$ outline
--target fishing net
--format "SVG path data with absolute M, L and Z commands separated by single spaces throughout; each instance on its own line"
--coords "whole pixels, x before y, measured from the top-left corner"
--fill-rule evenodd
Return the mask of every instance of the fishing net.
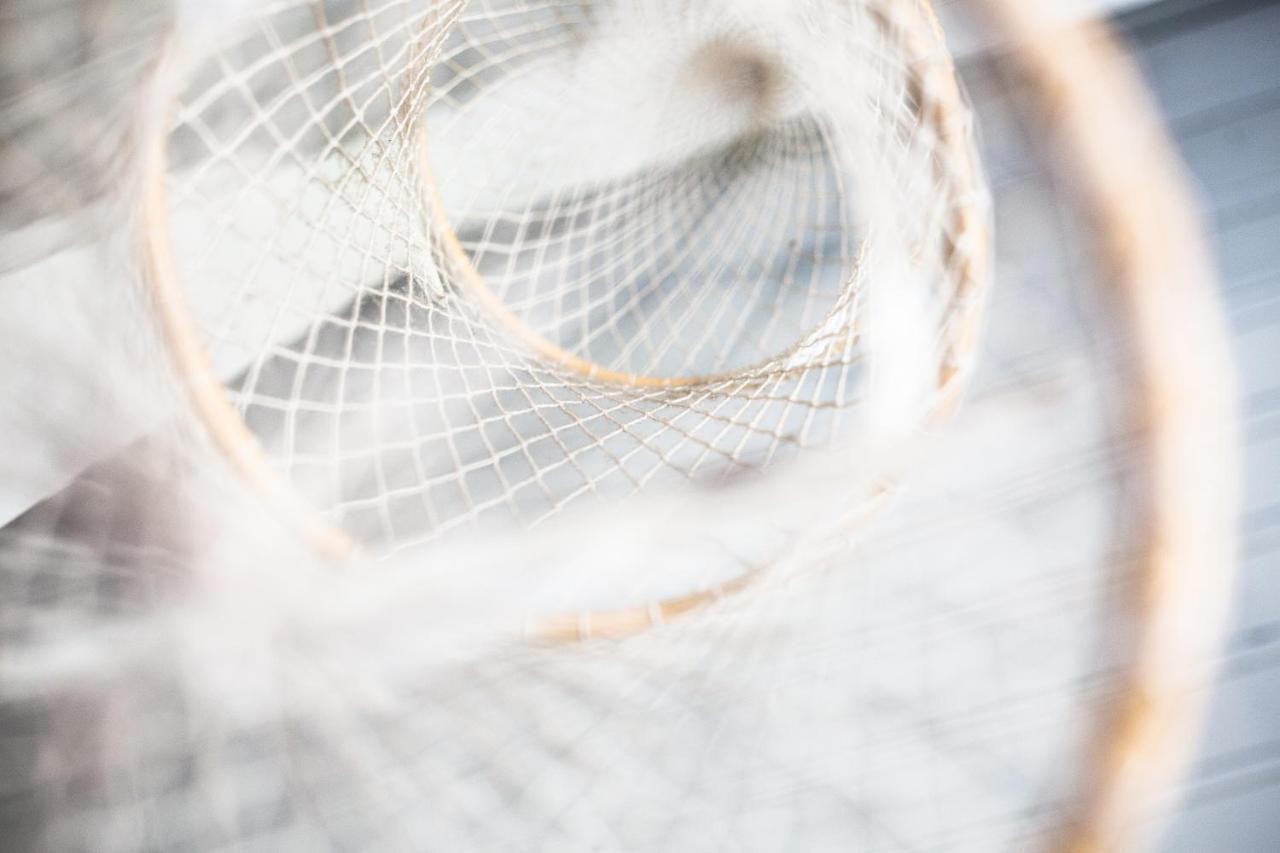
M 8 433 L 1 619 L 9 834 L 34 849 L 978 849 L 1081 844 L 1135 834 L 1135 805 L 1175 768 L 1225 584 L 1204 571 L 1229 557 L 1229 382 L 1193 224 L 1128 70 L 1097 30 L 1039 33 L 1035 11 L 950 5 L 948 25 L 1013 41 L 964 67 L 972 108 L 933 10 L 923 2 L 455 2 L 424 0 L 125 5 L 103 0 L 34 5 L 6 19 L 0 175 Z M 978 165 L 976 111 L 991 180 Z

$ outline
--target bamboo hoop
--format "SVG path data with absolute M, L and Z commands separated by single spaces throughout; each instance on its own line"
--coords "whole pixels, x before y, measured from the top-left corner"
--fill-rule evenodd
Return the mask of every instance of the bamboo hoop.
M 1139 398 L 1132 403 L 1145 456 L 1145 519 L 1136 578 L 1129 605 L 1137 623 L 1131 658 L 1118 695 L 1095 727 L 1092 768 L 1081 785 L 1077 804 L 1048 848 L 1066 853 L 1134 850 L 1143 840 L 1137 821 L 1154 795 L 1176 778 L 1187 759 L 1203 704 L 1193 693 L 1203 675 L 1195 669 L 1211 655 L 1224 622 L 1235 562 L 1238 453 L 1234 388 L 1224 320 L 1216 299 L 1216 282 L 1190 198 L 1170 144 L 1137 71 L 1102 24 L 1094 22 L 1048 30 L 1042 25 L 1044 4 L 1020 0 L 982 0 L 983 12 L 1001 35 L 1021 81 L 1029 86 L 1083 211 L 1094 226 L 1099 249 L 1128 318 Z
M 931 426 L 941 425 L 953 414 L 976 351 L 985 302 L 991 238 L 981 172 L 973 148 L 973 140 L 965 103 L 937 16 L 928 0 L 911 0 L 916 26 L 906 30 L 902 47 L 919 89 L 934 94 L 921 118 L 936 133 L 953 171 L 955 192 L 948 205 L 955 222 L 955 239 L 948 238 L 942 249 L 945 267 L 958 264 L 951 310 L 955 323 L 942 351 L 932 405 L 926 417 Z M 508 309 L 489 285 L 463 247 L 440 198 L 429 154 L 429 135 L 422 121 L 416 148 L 429 215 L 426 223 L 443 246 L 448 264 L 473 299 L 500 326 L 543 361 L 595 383 L 641 389 L 676 389 L 711 386 L 751 378 L 765 379 L 800 368 L 787 368 L 784 363 L 795 347 L 757 364 L 733 372 L 683 376 L 658 376 L 621 371 L 571 353 L 537 331 Z M 535 619 L 525 633 L 539 641 L 574 642 L 597 638 L 622 639 L 706 608 L 754 585 L 767 569 L 753 568 L 711 587 L 685 594 L 618 608 L 585 610 Z M 851 512 L 852 519 L 841 531 L 846 536 L 866 528 L 885 506 L 897 483 L 883 477 Z M 814 328 L 820 328 L 842 307 L 838 305 Z M 892 33 L 891 23 L 876 14 L 879 25 Z
M 959 261 L 951 307 L 958 321 L 942 354 L 943 366 L 937 379 L 935 413 L 944 415 L 959 394 L 962 371 L 972 362 L 976 348 L 987 278 L 990 231 L 980 170 L 972 149 L 973 141 L 965 103 L 936 13 L 928 0 L 911 0 L 909 5 L 918 25 L 905 32 L 902 48 L 919 90 L 933 93 L 921 120 L 939 139 L 955 178 L 952 186 L 958 189 L 948 201 L 959 240 L 948 239 L 943 247 L 944 266 Z M 446 258 L 471 296 L 495 321 L 542 360 L 593 382 L 645 389 L 668 389 L 707 386 L 788 372 L 784 364 L 800 343 L 756 364 L 732 371 L 683 376 L 661 376 L 620 370 L 571 353 L 536 330 L 510 310 L 489 285 L 463 247 L 439 195 L 429 152 L 429 135 L 422 120 L 416 146 L 420 171 L 424 179 L 429 226 L 442 244 Z M 838 303 L 825 318 L 801 336 L 801 343 L 845 307 Z M 892 24 L 879 14 L 872 14 L 882 28 L 892 34 Z M 849 278 L 853 278 L 861 259 L 855 259 Z

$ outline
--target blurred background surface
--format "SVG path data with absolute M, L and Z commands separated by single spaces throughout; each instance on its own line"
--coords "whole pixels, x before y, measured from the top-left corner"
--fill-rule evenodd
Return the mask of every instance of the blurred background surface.
M 1259 853 L 1280 849 L 1280 625 L 1280 2 L 1257 0 L 1168 0 L 1122 11 L 1116 18 L 1165 114 L 1171 132 L 1198 189 L 1217 260 L 1239 373 L 1245 463 L 1241 559 L 1232 624 L 1226 637 L 1222 663 L 1198 757 L 1182 794 L 1184 800 L 1163 844 L 1165 853 Z

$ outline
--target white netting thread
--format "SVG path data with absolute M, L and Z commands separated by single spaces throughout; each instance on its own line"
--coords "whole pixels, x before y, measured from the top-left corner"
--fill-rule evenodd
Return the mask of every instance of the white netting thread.
M 307 499 L 374 551 L 400 550 L 481 519 L 536 523 L 580 496 L 757 468 L 788 448 L 829 446 L 869 426 L 850 416 L 880 369 L 882 431 L 908 434 L 952 396 L 969 347 L 982 286 L 983 202 L 964 110 L 927 11 L 913 4 L 812 4 L 799 10 L 771 4 L 539 4 L 354 4 L 336 13 L 310 3 L 274 4 L 220 46 L 179 101 L 170 151 L 169 212 L 178 286 L 187 294 L 239 411 Z M 877 325 L 883 328 L 878 367 L 867 369 Z

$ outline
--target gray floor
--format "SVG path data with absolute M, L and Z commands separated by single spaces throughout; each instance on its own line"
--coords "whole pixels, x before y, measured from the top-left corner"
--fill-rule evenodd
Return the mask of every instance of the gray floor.
M 1166 1 L 1120 19 L 1160 101 L 1199 190 L 1216 249 L 1239 367 L 1246 449 L 1243 550 L 1234 617 L 1204 739 L 1182 808 L 1163 846 L 1164 853 L 1269 853 L 1280 849 L 1280 2 L 1230 0 Z

